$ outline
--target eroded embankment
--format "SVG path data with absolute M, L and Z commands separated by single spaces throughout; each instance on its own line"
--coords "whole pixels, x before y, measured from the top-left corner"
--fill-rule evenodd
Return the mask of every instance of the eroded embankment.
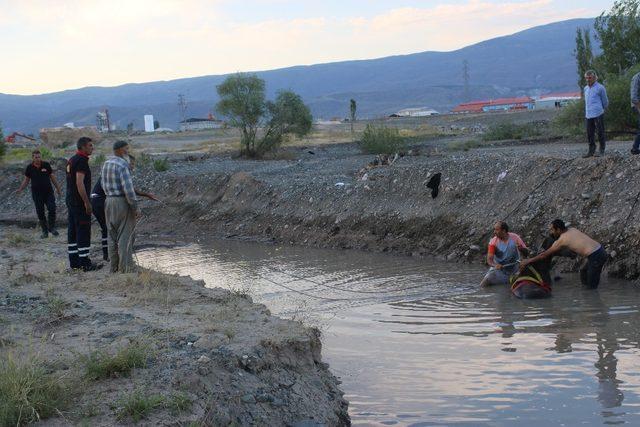
M 245 171 L 235 171 L 186 175 L 178 173 L 159 179 L 157 175 L 146 177 L 147 182 L 165 196 L 168 204 L 150 219 L 145 228 L 154 231 L 171 230 L 180 235 L 202 236 L 207 233 L 258 238 L 322 247 L 347 248 L 435 256 L 454 261 L 481 261 L 495 219 L 504 219 L 531 244 L 537 244 L 545 233 L 549 222 L 558 217 L 585 231 L 603 243 L 611 256 L 607 271 L 614 276 L 635 279 L 640 275 L 639 255 L 636 249 L 640 240 L 638 223 L 640 206 L 636 205 L 640 188 L 640 169 L 635 158 L 613 155 L 603 158 L 581 159 L 569 154 L 545 155 L 509 153 L 498 151 L 478 151 L 456 155 L 401 158 L 391 166 L 378 167 L 366 171 L 366 181 L 359 169 L 364 163 L 363 158 L 331 173 L 331 165 L 313 164 L 294 174 L 283 170 L 277 175 L 247 166 Z M 434 199 L 426 185 L 434 173 L 443 173 L 439 196 Z
M 31 231 L 4 226 L 0 232 L 0 366 L 3 376 L 0 380 L 0 424 L 14 425 L 37 420 L 40 415 L 48 415 L 46 422 L 56 425 L 82 424 L 99 425 L 127 424 L 139 417 L 149 425 L 293 425 L 311 420 L 329 425 L 348 425 L 347 403 L 343 398 L 336 379 L 321 360 L 321 343 L 318 331 L 271 315 L 265 306 L 254 304 L 248 296 L 219 289 L 208 289 L 192 279 L 146 271 L 137 274 L 111 275 L 104 271 L 88 273 L 70 273 L 66 271 L 65 242 L 62 237 L 45 241 L 33 239 Z M 56 385 L 42 391 L 43 378 L 53 379 Z M 22 380 L 24 394 L 11 385 Z M 38 405 L 36 394 L 45 396 Z M 32 369 L 45 368 L 40 374 Z

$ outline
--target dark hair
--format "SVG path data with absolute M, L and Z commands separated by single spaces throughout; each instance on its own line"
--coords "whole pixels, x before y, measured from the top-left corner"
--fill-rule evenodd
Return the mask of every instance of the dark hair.
M 509 228 L 508 224 L 504 221 L 497 221 L 497 223 L 495 224 L 499 225 L 500 229 L 506 232 L 509 232 Z
M 32 156 L 37 154 L 41 154 L 41 152 L 37 149 L 36 149 L 32 151 Z
M 85 136 L 78 139 L 77 144 L 77 149 L 79 149 L 79 150 L 83 148 L 89 143 L 93 141 L 91 138 Z
M 551 225 L 555 228 L 562 231 L 567 230 L 567 228 L 563 220 L 559 219 L 556 219 L 552 221 Z
M 128 142 L 127 142 L 123 140 L 119 140 L 114 143 L 113 148 L 114 151 L 120 149 L 129 145 Z

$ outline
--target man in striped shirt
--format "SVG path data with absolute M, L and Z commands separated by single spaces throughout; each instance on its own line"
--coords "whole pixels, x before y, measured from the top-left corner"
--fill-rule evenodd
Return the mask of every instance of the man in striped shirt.
M 105 214 L 108 233 L 108 249 L 111 267 L 111 272 L 130 272 L 135 270 L 132 255 L 135 225 L 141 214 L 138 203 L 127 158 L 128 158 L 129 144 L 125 141 L 116 141 L 113 146 L 114 156 L 109 158 L 102 167 L 101 184 L 106 195 Z

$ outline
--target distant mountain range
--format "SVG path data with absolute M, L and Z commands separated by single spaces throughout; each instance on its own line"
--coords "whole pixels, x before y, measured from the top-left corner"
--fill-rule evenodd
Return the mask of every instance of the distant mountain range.
M 280 89 L 291 89 L 300 94 L 317 118 L 347 117 L 350 98 L 356 99 L 360 118 L 387 115 L 407 107 L 429 107 L 445 112 L 464 100 L 463 61 L 468 61 L 470 74 L 470 98 L 477 99 L 576 90 L 576 67 L 573 55 L 576 28 L 593 28 L 593 19 L 575 19 L 532 28 L 512 35 L 492 39 L 450 52 L 427 52 L 368 60 L 350 61 L 286 68 L 256 73 L 266 81 L 269 97 Z M 132 121 L 136 129 L 143 129 L 143 114 L 153 114 L 163 127 L 176 128 L 179 120 L 178 95 L 183 93 L 188 100 L 188 117 L 206 117 L 218 100 L 216 87 L 227 75 L 208 76 L 110 87 L 90 87 L 40 95 L 25 96 L 0 94 L 0 119 L 6 131 L 37 132 L 40 127 L 59 126 L 69 121 L 77 125 L 94 125 L 96 112 L 108 107 L 113 122 L 121 129 Z

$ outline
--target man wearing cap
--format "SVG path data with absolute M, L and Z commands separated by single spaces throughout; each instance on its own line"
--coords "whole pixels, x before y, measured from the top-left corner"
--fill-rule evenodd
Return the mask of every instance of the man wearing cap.
M 49 233 L 55 236 L 59 234 L 55 227 L 56 215 L 56 202 L 52 184 L 53 183 L 59 196 L 61 195 L 61 189 L 59 184 L 56 179 L 50 164 L 42 160 L 42 156 L 39 150 L 32 151 L 32 162 L 26 168 L 24 175 L 24 179 L 16 193 L 20 194 L 31 181 L 31 191 L 37 214 L 42 230 L 41 238 L 47 238 Z M 45 215 L 45 205 L 48 212 L 48 219 Z
M 115 141 L 113 148 L 114 156 L 109 158 L 102 167 L 101 183 L 106 196 L 105 207 L 105 213 L 108 232 L 108 250 L 111 266 L 111 272 L 120 272 L 124 273 L 134 271 L 135 267 L 133 262 L 132 253 L 136 220 L 140 217 L 141 213 L 136 196 L 128 161 L 129 146 L 127 141 Z
M 89 271 L 100 269 L 103 265 L 96 265 L 89 259 L 92 208 L 89 198 L 91 187 L 91 171 L 89 165 L 89 157 L 93 151 L 93 140 L 88 137 L 81 137 L 77 142 L 77 153 L 68 160 L 66 169 L 67 183 L 66 203 L 68 210 L 68 253 L 71 268 Z

